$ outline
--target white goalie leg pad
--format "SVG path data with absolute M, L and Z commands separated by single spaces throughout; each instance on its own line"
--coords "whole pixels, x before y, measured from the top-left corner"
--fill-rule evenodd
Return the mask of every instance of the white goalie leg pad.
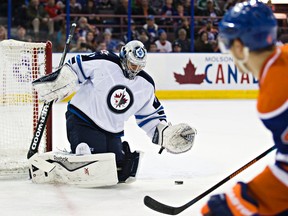
M 44 100 L 49 102 L 55 100 L 55 102 L 59 101 L 63 99 L 69 95 L 74 92 L 78 84 L 78 78 L 76 74 L 71 67 L 67 64 L 65 64 L 60 68 L 56 71 L 52 73 L 35 80 L 32 82 L 33 86 L 38 93 L 39 95 L 40 100 Z
M 118 182 L 116 162 L 114 153 L 109 153 L 86 155 L 77 156 L 73 154 L 67 154 L 50 152 L 38 155 L 48 162 L 56 166 L 51 172 L 46 172 L 37 167 L 39 170 L 31 169 L 32 181 L 36 183 L 61 183 L 79 186 L 82 187 L 100 187 L 116 185 Z

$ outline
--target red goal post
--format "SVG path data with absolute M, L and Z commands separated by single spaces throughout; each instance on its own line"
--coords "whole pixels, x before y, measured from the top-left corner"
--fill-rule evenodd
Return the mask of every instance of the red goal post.
M 39 43 L 25 42 L 13 40 L 5 40 L 0 42 L 0 176 L 8 176 L 8 174 L 19 174 L 28 173 L 27 155 L 39 117 L 43 103 L 38 100 L 38 97 L 32 86 L 32 81 L 39 77 L 52 72 L 52 44 L 49 40 L 45 43 Z M 43 152 L 52 150 L 52 115 L 49 115 L 47 122 L 45 131 L 42 138 L 39 151 Z

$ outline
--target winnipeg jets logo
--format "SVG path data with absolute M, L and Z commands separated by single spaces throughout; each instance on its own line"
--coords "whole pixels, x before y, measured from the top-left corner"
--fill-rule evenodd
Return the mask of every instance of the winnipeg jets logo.
M 142 59 L 145 57 L 145 52 L 143 48 L 139 47 L 137 47 L 136 49 L 135 47 L 134 54 L 137 58 Z
M 116 113 L 123 113 L 127 111 L 130 108 L 134 101 L 133 99 L 133 95 L 130 89 L 125 86 L 119 85 L 117 85 L 111 89 L 107 97 L 107 103 L 110 110 Z

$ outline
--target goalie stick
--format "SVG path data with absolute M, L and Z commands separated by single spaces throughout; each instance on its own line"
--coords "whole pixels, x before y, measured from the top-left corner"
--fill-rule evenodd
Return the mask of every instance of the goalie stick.
M 176 215 L 188 208 L 213 191 L 228 181 L 259 160 L 275 149 L 275 146 L 273 146 L 243 166 L 222 180 L 215 185 L 210 188 L 187 203 L 181 206 L 177 207 L 170 206 L 162 203 L 154 199 L 149 196 L 145 196 L 144 199 L 144 204 L 148 207 L 158 212 L 170 215 Z
M 49 114 L 53 104 L 53 101 L 49 101 L 51 102 L 44 102 L 43 108 L 42 108 L 38 122 L 34 134 L 29 150 L 27 154 L 27 159 L 28 159 L 38 152 L 38 150 L 40 143 L 46 124 Z M 76 25 L 74 22 L 71 26 L 68 38 L 67 38 L 63 52 L 61 58 L 59 65 L 60 68 L 63 64 L 65 60 L 69 47 L 71 41 L 76 27 Z

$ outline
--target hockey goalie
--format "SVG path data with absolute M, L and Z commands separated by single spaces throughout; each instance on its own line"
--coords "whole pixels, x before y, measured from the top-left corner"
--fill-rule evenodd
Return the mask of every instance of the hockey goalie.
M 61 182 L 79 180 L 89 178 L 84 168 L 89 168 L 89 175 L 95 173 L 93 181 L 100 182 L 93 185 L 100 186 L 111 185 L 130 181 L 136 177 L 141 153 L 137 151 L 131 152 L 128 142 L 122 142 L 121 138 L 124 134 L 124 124 L 131 116 L 135 116 L 137 125 L 151 138 L 152 143 L 159 145 L 160 153 L 165 149 L 170 153 L 177 154 L 186 152 L 192 148 L 197 130 L 186 123 L 171 125 L 168 121 L 163 107 L 155 94 L 155 84 L 152 78 L 144 70 L 147 58 L 147 52 L 143 44 L 139 41 L 134 40 L 129 42 L 123 47 L 118 55 L 105 50 L 83 55 L 76 55 L 60 68 L 56 72 L 33 81 L 33 85 L 42 100 L 49 101 L 60 101 L 71 93 L 76 92 L 68 104 L 66 115 L 66 130 L 71 149 L 71 154 L 59 157 L 52 153 L 47 153 L 43 155 L 36 155 L 30 158 L 32 178 L 35 182 L 40 182 L 52 173 L 51 178 L 62 178 Z M 46 161 L 48 166 L 42 164 Z M 44 166 L 42 170 L 39 164 Z M 61 177 L 57 175 L 66 175 Z

